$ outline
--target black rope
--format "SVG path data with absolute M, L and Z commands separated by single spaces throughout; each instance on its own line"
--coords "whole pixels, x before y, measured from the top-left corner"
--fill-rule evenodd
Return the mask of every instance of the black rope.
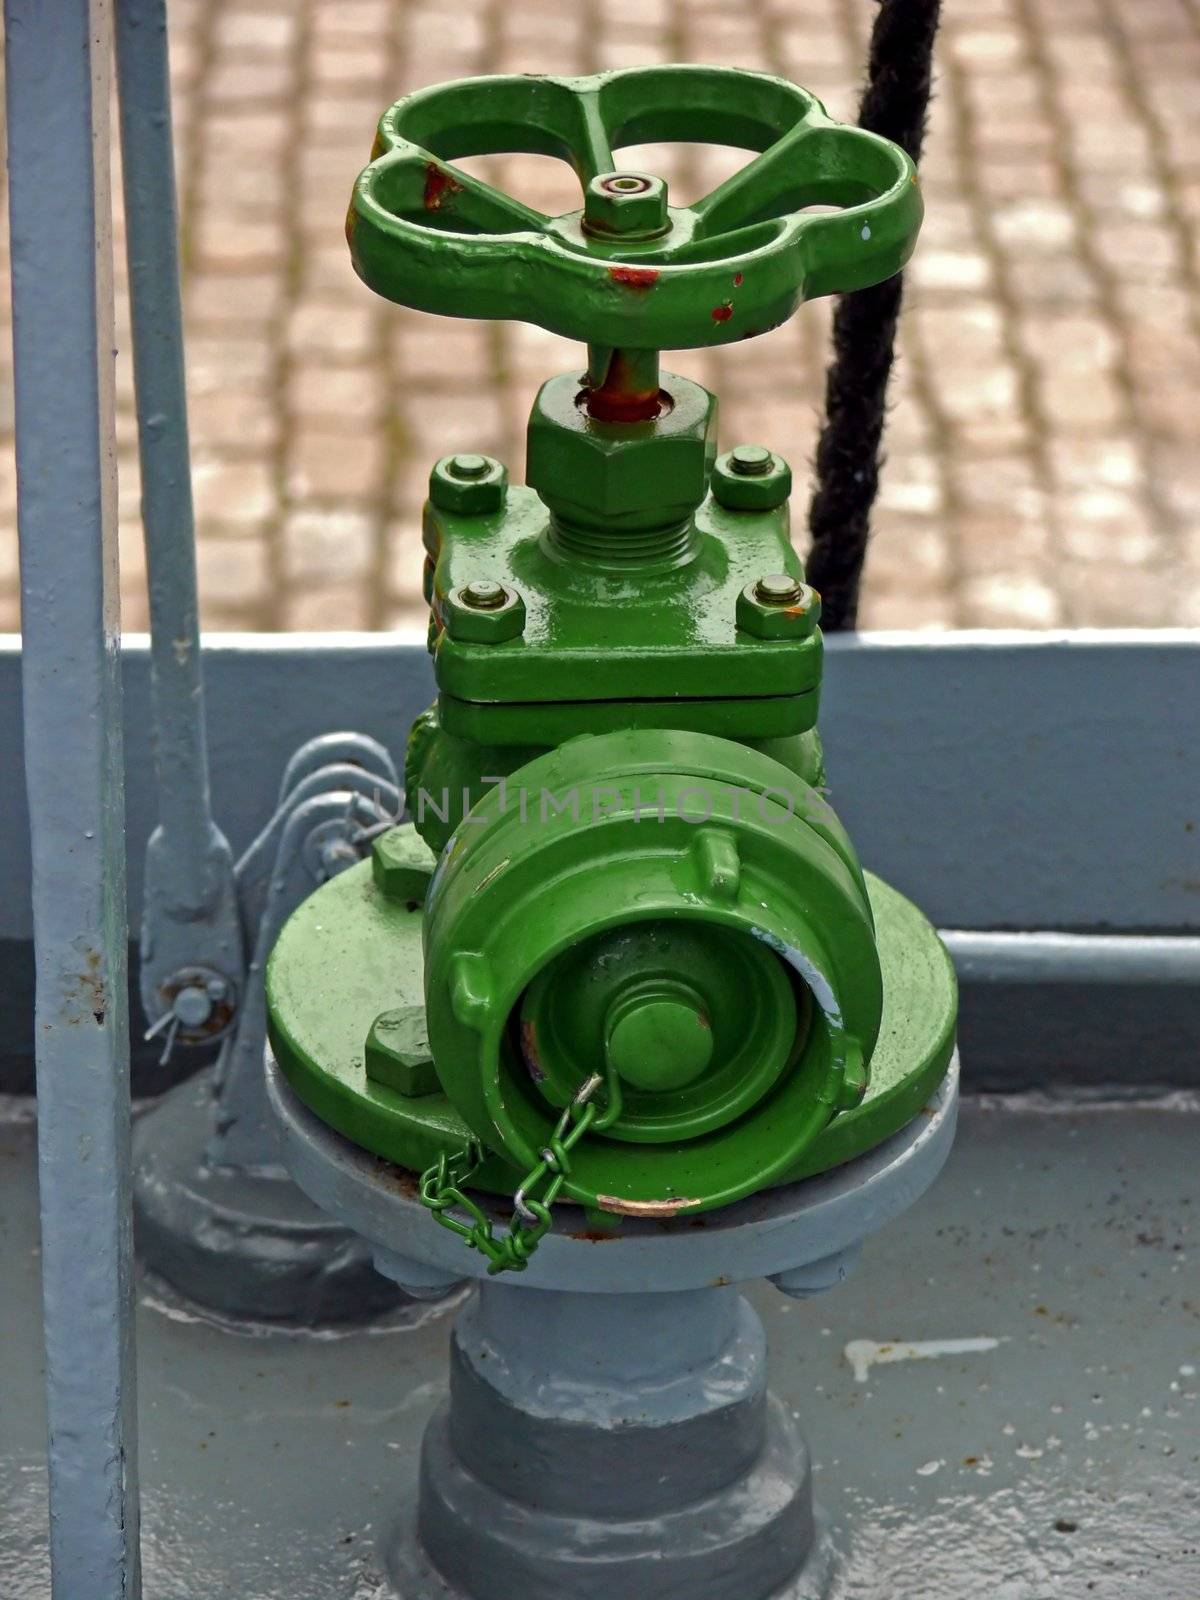
M 871 512 L 878 488 L 888 381 L 893 363 L 895 331 L 902 301 L 901 273 L 881 284 L 840 297 L 833 323 L 834 356 L 827 373 L 825 419 L 816 454 L 816 487 L 810 507 L 809 580 L 822 595 L 822 626 L 827 632 L 849 629 L 856 625 L 860 582 L 869 538 Z M 860 107 L 859 125 L 899 144 L 915 162 L 919 161 L 931 89 L 933 51 L 941 0 L 880 0 L 871 39 L 867 81 Z

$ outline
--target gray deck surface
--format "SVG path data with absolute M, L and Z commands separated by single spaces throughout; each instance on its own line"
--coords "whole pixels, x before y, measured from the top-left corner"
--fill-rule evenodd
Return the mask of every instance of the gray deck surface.
M 844 1556 L 836 1600 L 1197 1600 L 1200 1581 L 1200 1114 L 1185 1109 L 1045 1111 L 966 1104 L 957 1146 L 944 1177 L 907 1218 L 868 1244 L 860 1273 L 836 1294 L 802 1305 L 759 1285 L 750 1290 L 772 1340 L 774 1387 L 802 1417 L 816 1459 L 818 1490 Z M 432 1313 L 417 1327 L 325 1336 L 230 1332 L 144 1292 L 138 1317 L 146 1600 L 374 1600 L 387 1594 L 373 1555 L 373 1536 L 412 1485 L 418 1436 L 442 1389 L 449 1316 Z M 48 1598 L 32 1124 L 12 1100 L 0 1127 L 0 1595 L 5 1600 Z M 994 1347 L 873 1364 L 859 1382 L 846 1349 L 857 1341 L 941 1341 L 998 1340 Z

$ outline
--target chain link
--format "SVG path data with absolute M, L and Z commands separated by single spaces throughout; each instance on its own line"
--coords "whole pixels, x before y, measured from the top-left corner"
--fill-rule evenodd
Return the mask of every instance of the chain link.
M 454 1232 L 489 1259 L 488 1274 L 525 1270 L 528 1260 L 552 1225 L 551 1210 L 570 1172 L 570 1155 L 589 1130 L 606 1128 L 620 1113 L 620 1096 L 614 1080 L 610 1078 L 607 1103 L 602 1112 L 592 1097 L 605 1079 L 598 1073 L 586 1079 L 563 1112 L 537 1164 L 527 1174 L 514 1194 L 514 1215 L 507 1234 L 497 1235 L 491 1221 L 477 1201 L 464 1191 L 486 1157 L 479 1141 L 473 1139 L 453 1158 L 442 1151 L 436 1163 L 421 1174 L 419 1197 L 440 1225 Z M 531 1193 L 548 1178 L 544 1194 L 536 1199 Z

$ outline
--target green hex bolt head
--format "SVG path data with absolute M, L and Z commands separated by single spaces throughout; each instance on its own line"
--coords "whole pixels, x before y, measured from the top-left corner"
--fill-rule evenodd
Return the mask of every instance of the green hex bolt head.
M 391 1089 L 409 1099 L 439 1093 L 440 1085 L 429 1048 L 424 1008 L 419 1005 L 381 1012 L 372 1025 L 365 1044 L 365 1067 L 368 1080 Z
M 372 871 L 375 884 L 387 898 L 408 903 L 422 903 L 437 863 L 436 855 L 425 843 L 412 824 L 403 824 L 382 834 L 374 841 L 372 851 Z
M 464 643 L 502 643 L 519 637 L 524 630 L 526 614 L 524 601 L 518 591 L 491 579 L 480 578 L 463 585 L 446 596 L 440 608 L 442 622 L 451 638 Z
M 711 480 L 711 491 L 714 499 L 727 510 L 764 511 L 774 509 L 786 503 L 792 491 L 792 474 L 789 465 L 783 458 L 760 446 L 741 445 L 718 457 L 714 465 Z
M 507 491 L 507 471 L 501 462 L 482 455 L 465 453 L 443 457 L 434 464 L 429 481 L 429 497 L 434 506 L 442 510 L 463 515 L 485 515 L 499 511 L 504 507 Z
M 658 237 L 670 229 L 667 184 L 660 177 L 630 172 L 600 174 L 587 184 L 582 226 L 585 233 L 595 236 L 635 240 Z
M 743 589 L 736 600 L 736 623 L 738 630 L 755 638 L 768 640 L 808 638 L 815 632 L 821 613 L 820 596 L 815 590 L 790 574 L 771 574 L 763 577 Z

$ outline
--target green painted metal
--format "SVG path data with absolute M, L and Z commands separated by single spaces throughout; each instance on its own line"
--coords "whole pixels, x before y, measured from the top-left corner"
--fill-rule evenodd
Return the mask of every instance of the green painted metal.
M 750 739 L 802 732 L 815 724 L 822 651 L 820 636 L 810 628 L 802 638 L 764 639 L 747 634 L 738 623 L 739 594 L 766 574 L 787 573 L 802 581 L 803 565 L 790 543 L 786 506 L 762 511 L 728 510 L 710 496 L 688 520 L 686 512 L 670 524 L 680 549 L 648 564 L 588 556 L 578 535 L 570 546 L 542 500 L 528 488 L 509 488 L 501 511 L 466 517 L 426 506 L 424 541 L 432 566 L 432 647 L 445 727 L 483 744 L 534 743 L 519 707 L 538 706 L 532 725 L 556 706 L 568 707 L 567 716 L 539 740 L 547 744 L 584 731 L 604 731 L 612 702 L 642 703 L 649 726 L 678 726 L 673 707 L 686 700 L 694 720 L 684 725 Z M 463 637 L 458 596 L 475 581 L 496 582 L 523 599 L 523 625 L 505 641 Z M 654 425 L 584 425 L 594 432 L 634 433 Z M 647 473 L 647 495 L 670 479 Z M 574 475 L 565 451 L 560 459 L 568 483 Z M 641 546 L 654 542 L 655 529 L 637 538 Z
M 437 1161 L 460 1153 L 472 1135 L 463 1115 L 443 1092 L 413 1101 L 366 1077 L 364 1044 L 381 1011 L 424 1004 L 423 916 L 421 907 L 386 897 L 374 885 L 368 863 L 335 877 L 306 901 L 285 926 L 268 967 L 267 982 L 272 1048 L 291 1085 L 317 1115 L 354 1142 L 396 1165 L 396 1182 L 416 1188 L 416 1174 Z M 869 873 L 864 876 L 874 920 L 882 979 L 883 1011 L 866 1093 L 858 1106 L 838 1112 L 780 1181 L 792 1181 L 834 1167 L 878 1144 L 918 1115 L 948 1068 L 954 1039 L 956 1004 L 953 970 L 935 931 L 910 901 Z M 522 1175 L 516 1167 L 493 1154 L 471 1181 L 488 1192 L 512 1194 Z
M 877 283 L 899 271 L 911 252 L 923 212 L 914 167 L 897 147 L 869 132 L 833 123 L 814 96 L 783 79 L 731 68 L 656 65 L 582 78 L 507 76 L 477 78 L 421 90 L 396 103 L 381 119 L 374 158 L 357 182 L 346 225 L 354 267 L 374 290 L 405 305 L 452 316 L 520 320 L 593 344 L 649 350 L 714 346 L 762 333 L 786 320 L 803 300 Z M 630 233 L 611 226 L 614 196 L 607 196 L 608 218 L 598 212 L 593 180 L 619 171 L 614 151 L 660 140 L 726 144 L 757 154 L 742 170 L 691 206 L 668 208 L 669 230 L 656 234 L 639 195 L 638 222 Z M 508 150 L 564 159 L 578 174 L 590 204 L 557 218 L 544 215 L 454 166 L 454 158 Z
M 406 759 L 407 803 L 416 823 L 377 839 L 371 873 L 347 872 L 312 898 L 285 928 L 267 973 L 272 1039 L 282 1068 L 307 1104 L 352 1139 L 423 1176 L 420 1193 L 436 1218 L 486 1254 L 493 1272 L 521 1268 L 547 1228 L 555 1199 L 575 1200 L 591 1218 L 691 1216 L 856 1155 L 915 1114 L 951 1059 L 955 1003 L 952 970 L 931 929 L 900 896 L 864 879 L 852 846 L 819 790 L 820 601 L 789 538 L 790 467 L 772 450 L 749 444 L 718 454 L 716 398 L 658 366 L 661 349 L 723 343 L 774 327 L 808 297 L 872 284 L 898 270 L 911 250 L 922 209 L 910 162 L 883 139 L 832 124 L 810 94 L 773 77 L 722 69 L 666 66 L 580 79 L 491 77 L 417 92 L 390 109 L 352 202 L 347 231 L 357 271 L 389 299 L 444 314 L 522 318 L 587 343 L 586 365 L 544 383 L 530 413 L 525 487 L 489 456 L 457 452 L 434 463 L 422 528 L 438 702 L 413 724 Z M 613 152 L 628 144 L 683 139 L 723 142 L 758 153 L 739 174 L 690 207 L 674 207 L 659 176 L 618 169 Z M 557 155 L 576 166 L 582 202 L 568 217 L 544 218 L 452 164 L 459 157 L 508 150 Z M 473 1204 L 470 1187 L 513 1193 L 517 1220 L 501 1237 Z

